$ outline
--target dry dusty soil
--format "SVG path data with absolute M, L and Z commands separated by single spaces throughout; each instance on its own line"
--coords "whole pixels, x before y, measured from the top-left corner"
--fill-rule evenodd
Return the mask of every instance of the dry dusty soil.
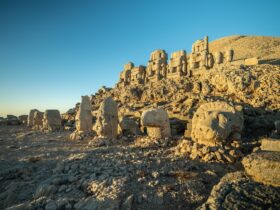
M 0 209 L 79 209 L 83 210 L 116 209 L 159 209 L 275 209 L 280 209 L 280 188 L 273 188 L 250 181 L 243 173 L 239 163 L 232 164 L 218 163 L 206 163 L 174 156 L 174 149 L 178 140 L 175 137 L 169 146 L 151 146 L 141 147 L 132 139 L 127 138 L 118 140 L 111 146 L 97 146 L 89 141 L 68 141 L 69 132 L 65 131 L 50 133 L 44 133 L 40 131 L 34 131 L 23 126 L 0 126 Z

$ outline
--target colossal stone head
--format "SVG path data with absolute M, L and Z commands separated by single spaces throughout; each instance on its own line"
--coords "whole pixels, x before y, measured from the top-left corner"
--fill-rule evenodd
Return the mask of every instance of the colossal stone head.
M 210 146 L 214 146 L 220 143 L 225 143 L 232 134 L 236 137 L 239 137 L 243 127 L 243 115 L 240 107 L 236 107 L 232 106 L 225 102 L 211 102 L 202 105 L 196 112 L 192 120 L 192 132 L 191 134 L 193 139 L 199 143 L 204 144 Z

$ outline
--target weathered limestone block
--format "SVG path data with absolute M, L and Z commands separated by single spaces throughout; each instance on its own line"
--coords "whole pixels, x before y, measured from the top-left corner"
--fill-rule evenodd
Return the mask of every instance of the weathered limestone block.
M 169 120 L 168 115 L 166 111 L 162 109 L 151 109 L 143 112 L 141 118 L 142 126 L 146 127 L 148 135 L 153 138 L 161 138 L 170 137 L 171 135 L 170 123 Z
M 141 132 L 139 126 L 135 120 L 131 118 L 127 117 L 124 117 L 120 122 L 120 126 L 122 134 L 125 135 L 140 135 Z
M 21 124 L 26 125 L 27 125 L 28 117 L 28 115 L 21 115 L 17 118 L 19 119 Z
M 70 135 L 70 139 L 73 140 L 77 140 L 88 139 L 92 137 L 93 136 L 92 127 L 92 119 L 93 119 L 91 111 L 91 101 L 89 97 L 87 96 L 82 96 L 81 98 L 81 102 L 78 109 L 77 113 L 75 117 L 76 130 Z
M 92 122 L 91 105 L 90 98 L 87 96 L 82 96 L 81 99 L 81 103 L 75 118 L 76 122 L 76 129 L 79 131 L 87 132 L 91 131 L 92 127 Z
M 242 163 L 244 167 L 246 172 L 254 181 L 269 185 L 275 186 L 276 187 L 280 187 L 280 152 L 266 151 L 258 151 L 260 152 L 253 153 L 243 158 Z
M 234 107 L 225 102 L 210 102 L 204 104 L 200 106 L 194 115 L 192 121 L 192 130 L 191 135 L 193 140 L 197 141 L 198 143 L 203 144 L 210 146 L 214 146 L 220 143 L 224 143 L 230 136 L 235 138 L 239 137 L 243 127 L 243 114 L 240 106 Z
M 280 139 L 264 138 L 266 139 L 262 139 L 261 142 L 261 150 L 270 151 L 275 151 L 280 152 Z
M 234 51 L 232 49 L 228 49 L 230 50 L 227 50 L 225 54 L 226 54 L 226 61 L 228 62 L 232 62 L 233 61 Z
M 249 66 L 254 65 L 260 64 L 259 63 L 259 62 L 258 58 L 255 57 L 251 58 L 245 59 L 245 63 L 244 64 Z
M 33 124 L 33 128 L 35 129 L 39 129 L 38 130 L 42 128 L 43 126 L 43 119 L 44 113 L 37 110 L 37 111 L 34 112 Z
M 148 62 L 146 70 L 146 77 L 147 81 L 149 81 L 153 83 L 158 81 L 162 79 L 162 78 L 166 78 L 167 70 L 167 60 L 168 56 L 166 52 L 163 50 L 156 50 L 152 52 L 150 56 L 150 60 Z
M 131 71 L 131 79 L 130 84 L 133 85 L 143 84 L 145 80 L 146 73 L 145 68 L 146 67 L 141 65 L 137 67 L 133 67 Z
M 177 80 L 181 78 L 180 77 L 187 74 L 187 62 L 186 51 L 184 50 L 179 50 L 181 51 L 177 51 L 171 54 L 171 56 L 168 67 L 167 74 L 167 78 L 169 79 L 173 79 Z
M 20 122 L 18 118 L 19 117 L 17 117 L 13 115 L 7 115 L 6 121 L 7 125 L 19 125 L 20 123 Z
M 30 112 L 28 116 L 28 120 L 27 124 L 30 128 L 31 127 L 34 125 L 34 115 L 35 111 L 39 111 L 37 109 L 33 109 L 31 110 L 30 111 Z
M 134 69 L 134 64 L 131 62 L 128 63 L 124 65 L 124 70 L 121 72 L 120 77 L 120 83 L 124 83 L 124 85 L 126 85 L 130 84 L 131 78 L 131 71 L 133 67 Z
M 97 117 L 96 123 L 93 128 L 99 136 L 111 139 L 115 139 L 117 138 L 118 130 L 118 110 L 117 103 L 111 98 L 113 97 L 108 97 L 104 99 L 104 100 L 101 104 L 98 112 Z
M 223 63 L 223 54 L 220 52 L 216 52 L 215 55 L 215 63 L 218 64 L 219 64 Z
M 61 116 L 59 110 L 46 110 L 44 114 L 43 125 L 43 129 L 46 130 L 52 131 L 56 131 L 61 129 L 61 125 L 62 121 Z

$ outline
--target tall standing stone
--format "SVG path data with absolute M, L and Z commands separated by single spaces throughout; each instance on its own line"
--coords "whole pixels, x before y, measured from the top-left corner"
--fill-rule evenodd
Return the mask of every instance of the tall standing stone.
M 43 117 L 44 113 L 37 110 L 34 112 L 33 123 L 33 129 L 37 129 L 38 130 L 42 129 L 43 125 Z
M 70 139 L 73 140 L 80 140 L 85 139 L 92 136 L 92 122 L 91 105 L 91 101 L 89 97 L 87 96 L 82 96 L 81 99 L 81 103 L 78 109 L 77 113 L 75 117 L 76 129 L 70 136 Z
M 28 116 L 27 126 L 28 125 L 30 127 L 32 127 L 34 124 L 34 115 L 35 111 L 39 111 L 37 109 L 33 109 L 31 110 L 30 111 L 30 112 Z
M 118 110 L 117 103 L 111 98 L 113 97 L 108 97 L 104 99 L 104 100 L 101 104 L 98 112 L 96 124 L 95 123 L 94 130 L 96 131 L 97 135 L 107 138 L 111 139 L 115 139 L 117 138 L 118 130 Z
M 92 127 L 92 122 L 91 105 L 90 98 L 87 96 L 82 96 L 81 99 L 81 103 L 75 118 L 76 122 L 76 129 L 79 131 L 87 132 L 91 131 Z

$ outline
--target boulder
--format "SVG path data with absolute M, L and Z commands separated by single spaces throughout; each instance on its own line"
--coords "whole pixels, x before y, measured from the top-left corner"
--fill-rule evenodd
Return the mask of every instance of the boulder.
M 43 128 L 44 130 L 53 131 L 57 131 L 61 129 L 61 118 L 59 110 L 46 110 L 44 114 L 43 123 Z
M 273 187 L 257 183 L 252 181 L 248 178 L 244 172 L 237 171 L 239 172 L 229 173 L 222 177 L 219 183 L 213 187 L 209 197 L 205 203 L 201 206 L 196 209 L 198 210 L 205 210 L 228 209 L 280 209 L 280 188 Z
M 7 125 L 19 125 L 20 123 L 19 119 L 15 116 L 13 115 L 7 115 L 6 121 Z
M 28 117 L 28 115 L 21 115 L 17 118 L 19 119 L 21 124 L 26 125 L 27 125 Z
M 244 168 L 246 172 L 254 181 L 259 182 L 263 184 L 271 185 L 276 187 L 280 187 L 280 152 L 268 151 L 260 151 L 251 154 L 242 159 L 242 163 Z
M 169 120 L 168 115 L 166 111 L 162 109 L 150 109 L 143 112 L 141 118 L 141 122 L 142 126 L 147 128 L 148 137 L 149 136 L 153 138 L 161 138 L 170 137 L 171 135 L 170 123 Z
M 96 123 L 92 129 L 96 131 L 97 135 L 103 137 L 111 139 L 115 139 L 117 138 L 118 130 L 118 110 L 117 103 L 111 98 L 113 97 L 108 97 L 104 99 L 99 108 L 97 115 Z
M 201 144 L 204 144 L 210 146 L 214 146 L 220 143 L 224 143 L 231 137 L 236 139 L 240 138 L 243 127 L 243 114 L 239 106 L 235 107 L 225 102 L 220 102 L 212 102 L 206 103 L 200 106 L 195 113 L 192 120 L 192 128 L 191 135 L 192 139 L 196 141 Z
M 82 96 L 81 99 L 81 103 L 75 118 L 76 122 L 76 128 L 78 131 L 89 132 L 91 131 L 92 127 L 92 122 L 91 105 L 90 98 L 87 96 Z
M 124 117 L 120 122 L 120 126 L 122 134 L 123 135 L 140 135 L 141 133 L 138 123 L 133 119 L 128 117 Z

